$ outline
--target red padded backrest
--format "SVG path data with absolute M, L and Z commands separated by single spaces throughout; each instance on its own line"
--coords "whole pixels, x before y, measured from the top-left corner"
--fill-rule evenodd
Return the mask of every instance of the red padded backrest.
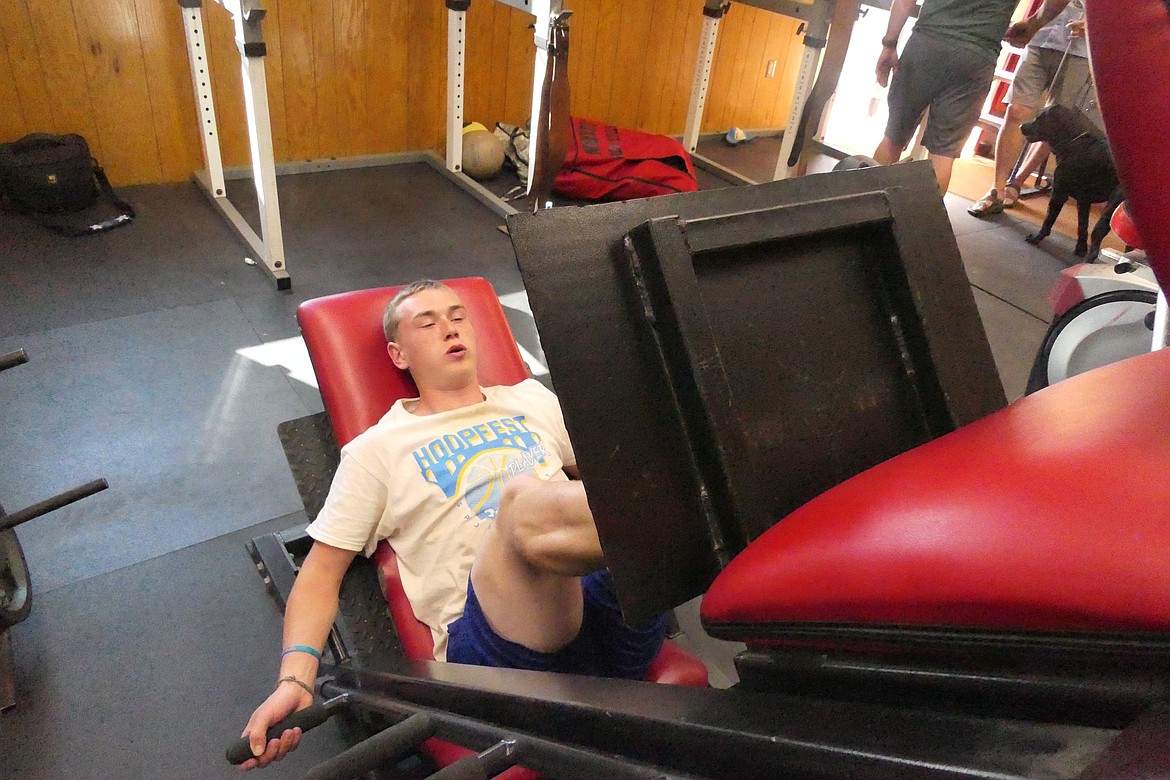
M 1163 290 L 1170 290 L 1170 188 L 1165 180 L 1166 161 L 1170 159 L 1170 134 L 1166 126 L 1170 111 L 1170 81 L 1167 70 L 1170 53 L 1170 8 L 1164 0 L 1088 0 L 1086 11 L 1091 61 L 1107 133 L 1121 180 L 1126 191 L 1129 211 L 1145 246 L 1151 264 Z
M 394 366 L 389 357 L 381 323 L 385 307 L 402 286 L 395 286 L 342 293 L 306 301 L 298 307 L 297 315 L 338 445 L 343 446 L 379 420 L 399 398 L 417 397 L 417 390 L 408 374 Z M 477 334 L 480 384 L 486 386 L 515 384 L 530 376 L 492 286 L 483 278 L 458 278 L 443 281 L 462 298 Z

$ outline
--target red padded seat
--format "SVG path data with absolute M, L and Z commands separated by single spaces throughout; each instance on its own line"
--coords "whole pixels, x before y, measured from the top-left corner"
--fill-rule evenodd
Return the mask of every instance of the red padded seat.
M 810 627 L 976 630 L 1003 635 L 1050 633 L 1092 636 L 1119 632 L 1147 634 L 1170 647 L 1170 478 L 1170 349 L 1130 359 L 1066 380 L 974 423 L 881 464 L 833 488 L 780 521 L 733 560 L 707 592 L 701 610 L 704 625 L 713 635 L 757 645 L 780 643 L 809 635 Z M 897 631 L 884 637 L 897 643 Z

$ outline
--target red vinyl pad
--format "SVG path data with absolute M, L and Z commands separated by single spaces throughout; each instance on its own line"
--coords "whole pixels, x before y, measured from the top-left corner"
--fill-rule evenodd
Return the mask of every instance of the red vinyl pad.
M 1165 119 L 1170 116 L 1170 81 L 1167 77 L 1167 59 L 1170 48 L 1170 5 L 1164 0 L 1090 0 L 1086 5 L 1087 34 L 1094 77 L 1106 130 L 1128 202 L 1126 206 L 1143 241 L 1150 262 L 1163 290 L 1170 289 L 1170 188 L 1164 176 L 1170 156 L 1170 138 Z
M 1144 249 L 1144 245 L 1129 213 L 1126 202 L 1122 202 L 1111 217 L 1110 226 L 1113 231 L 1125 245 L 1138 249 Z
M 783 519 L 736 557 L 710 588 L 701 606 L 704 625 L 715 635 L 734 639 L 720 626 L 840 624 L 924 628 L 971 628 L 995 631 L 1170 632 L 1170 478 L 1170 349 L 1130 359 L 1068 379 L 976 422 L 879 465 L 826 492 Z M 745 642 L 760 632 L 744 631 Z

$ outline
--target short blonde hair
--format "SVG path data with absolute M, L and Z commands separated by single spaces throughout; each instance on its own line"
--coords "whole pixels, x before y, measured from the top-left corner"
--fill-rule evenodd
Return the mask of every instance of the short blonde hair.
M 444 282 L 426 278 L 417 280 L 406 285 L 391 299 L 384 311 L 382 319 L 383 332 L 388 343 L 395 341 L 397 328 L 399 323 L 398 308 L 406 299 L 425 290 L 438 289 L 451 290 Z

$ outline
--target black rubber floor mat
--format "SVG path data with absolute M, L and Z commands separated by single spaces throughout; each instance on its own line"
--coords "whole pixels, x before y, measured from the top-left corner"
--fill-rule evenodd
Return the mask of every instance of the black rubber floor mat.
M 339 460 L 340 454 L 326 412 L 314 414 L 280 423 L 276 428 L 287 460 L 310 521 L 315 518 L 323 505 Z

